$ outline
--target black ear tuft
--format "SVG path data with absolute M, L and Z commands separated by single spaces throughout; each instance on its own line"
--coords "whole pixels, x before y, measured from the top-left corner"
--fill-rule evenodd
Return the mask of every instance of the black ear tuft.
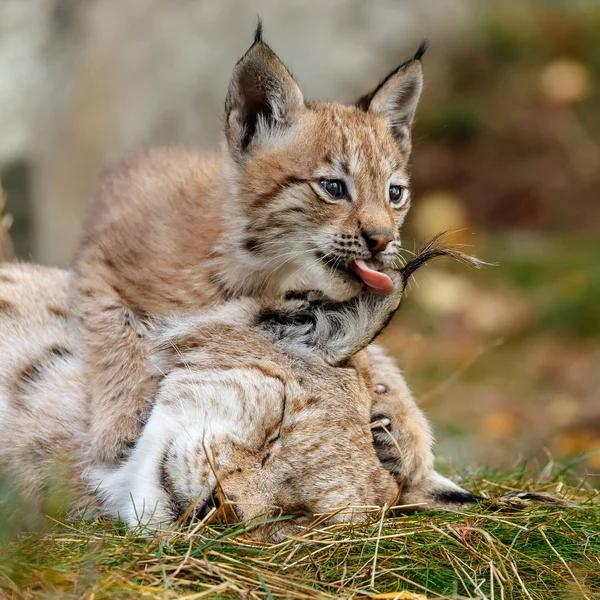
M 289 126 L 304 105 L 304 100 L 300 90 L 289 71 L 269 46 L 262 39 L 262 23 L 259 18 L 255 33 L 255 41 L 235 66 L 225 101 L 225 133 L 228 144 L 236 160 L 240 160 L 255 139 L 266 138 L 278 128 L 283 129 Z
M 255 31 L 254 39 L 254 43 L 262 43 L 263 41 L 262 36 L 263 30 L 263 26 L 262 21 L 260 17 L 257 18 L 257 23 Z
M 385 77 L 376 87 L 372 92 L 364 95 L 356 102 L 356 106 L 367 112 L 374 97 L 386 84 L 414 62 L 420 61 L 427 50 L 429 46 L 429 41 L 425 38 L 421 43 L 413 56 L 407 60 L 403 62 Z
M 419 46 L 416 52 L 410 62 L 415 61 L 420 61 L 423 56 L 427 50 L 429 46 L 429 41 L 426 39 L 424 39 Z
M 428 42 L 424 40 L 411 58 L 402 63 L 386 76 L 374 90 L 364 95 L 356 102 L 356 106 L 364 111 L 379 115 L 385 120 L 400 149 L 407 155 L 410 153 L 411 145 L 411 129 L 423 86 L 423 77 L 421 60 L 428 46 Z

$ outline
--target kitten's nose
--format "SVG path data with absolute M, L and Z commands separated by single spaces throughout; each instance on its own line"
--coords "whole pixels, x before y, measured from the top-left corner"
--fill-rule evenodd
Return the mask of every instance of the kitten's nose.
M 393 236 L 389 233 L 381 231 L 366 231 L 368 232 L 363 232 L 363 236 L 366 242 L 369 249 L 374 254 L 383 251 L 392 240 L 393 242 Z

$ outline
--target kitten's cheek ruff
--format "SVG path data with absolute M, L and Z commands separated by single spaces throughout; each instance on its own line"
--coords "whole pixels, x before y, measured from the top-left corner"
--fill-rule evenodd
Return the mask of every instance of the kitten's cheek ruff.
M 389 295 L 393 290 L 393 283 L 391 278 L 386 274 L 376 270 L 377 265 L 368 264 L 373 261 L 367 261 L 363 259 L 355 259 L 352 264 L 353 270 L 372 292 L 382 295 Z

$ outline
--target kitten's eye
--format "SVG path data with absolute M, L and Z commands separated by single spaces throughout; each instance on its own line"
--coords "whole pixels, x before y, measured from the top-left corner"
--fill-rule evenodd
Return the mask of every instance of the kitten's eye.
M 327 192 L 330 197 L 337 199 L 342 199 L 347 198 L 347 193 L 345 184 L 341 180 L 329 179 L 321 179 L 319 183 L 323 189 Z
M 402 206 L 405 202 L 407 197 L 407 188 L 400 186 L 393 185 L 389 187 L 389 199 L 390 203 L 394 208 L 398 208 Z

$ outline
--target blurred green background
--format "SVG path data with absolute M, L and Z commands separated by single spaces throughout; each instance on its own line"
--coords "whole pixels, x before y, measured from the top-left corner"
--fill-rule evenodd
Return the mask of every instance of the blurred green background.
M 13 218 L 11 233 L 16 257 L 68 266 L 77 242 L 86 198 L 102 168 L 150 144 L 189 143 L 212 148 L 219 142 L 222 102 L 231 68 L 250 43 L 257 13 L 264 19 L 266 39 L 292 69 L 308 97 L 351 101 L 372 87 L 385 73 L 411 54 L 424 36 L 432 43 L 425 59 L 426 86 L 414 135 L 413 206 L 404 237 L 409 250 L 440 230 L 460 230 L 452 239 L 495 265 L 478 272 L 440 262 L 420 272 L 384 341 L 400 361 L 410 383 L 433 422 L 440 442 L 439 454 L 459 465 L 500 464 L 510 468 L 528 459 L 565 461 L 591 452 L 580 466 L 595 474 L 600 468 L 600 395 L 600 87 L 600 5 L 597 1 L 469 0 L 285 1 L 93 0 L 4 0 L 0 5 L 0 176 L 7 193 L 7 211 Z
M 600 474 L 600 427 L 600 139 L 600 4 L 569 2 L 490 2 L 446 53 L 441 77 L 431 76 L 416 132 L 414 168 L 416 198 L 408 227 L 418 240 L 440 230 L 457 229 L 456 239 L 496 266 L 472 273 L 438 264 L 418 278 L 408 304 L 385 340 L 399 358 L 414 389 L 435 424 L 442 446 L 439 454 L 458 458 L 461 464 L 485 461 L 512 467 L 527 459 L 563 462 L 590 453 L 580 464 L 590 473 Z

